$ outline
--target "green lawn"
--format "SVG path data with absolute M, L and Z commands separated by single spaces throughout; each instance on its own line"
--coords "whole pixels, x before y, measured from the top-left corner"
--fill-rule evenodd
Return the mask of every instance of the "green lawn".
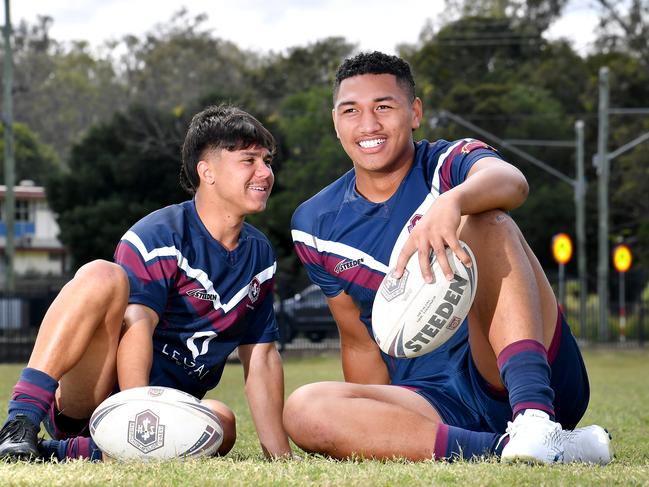
M 212 394 L 230 405 L 238 415 L 238 442 L 228 457 L 220 459 L 181 461 L 153 464 L 120 463 L 92 464 L 85 462 L 74 462 L 67 464 L 33 464 L 21 463 L 0 465 L 0 485 L 74 486 L 78 485 L 147 486 L 224 485 L 356 485 L 363 486 L 386 485 L 516 485 L 649 485 L 649 350 L 586 350 L 585 357 L 590 372 L 592 393 L 590 408 L 582 424 L 596 423 L 606 426 L 614 435 L 615 461 L 607 467 L 575 465 L 562 465 L 546 467 L 520 465 L 506 466 L 494 461 L 474 464 L 462 462 L 451 464 L 427 462 L 420 463 L 363 461 L 338 462 L 319 457 L 303 455 L 301 461 L 266 462 L 262 457 L 243 395 L 241 365 L 233 364 L 227 367 L 221 384 Z M 285 360 L 286 390 L 291 391 L 301 384 L 326 379 L 341 379 L 340 367 L 337 356 Z M 0 410 L 5 412 L 7 398 L 22 367 L 11 365 L 0 365 Z

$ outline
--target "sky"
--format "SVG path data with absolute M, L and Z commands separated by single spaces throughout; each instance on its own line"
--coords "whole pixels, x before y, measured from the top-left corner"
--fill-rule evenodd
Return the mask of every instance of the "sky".
M 393 54 L 400 43 L 415 44 L 428 21 L 434 26 L 439 25 L 439 15 L 443 12 L 444 0 L 375 0 L 368 2 L 353 0 L 183 0 L 11 0 L 11 19 L 13 24 L 25 20 L 33 24 L 39 15 L 50 15 L 54 20 L 50 36 L 59 41 L 86 40 L 94 47 L 99 47 L 106 40 L 117 39 L 126 34 L 141 35 L 151 30 L 156 24 L 165 23 L 184 5 L 192 15 L 204 13 L 208 15 L 207 24 L 216 36 L 232 41 L 241 48 L 262 52 L 284 52 L 288 47 L 303 46 L 329 36 L 341 36 L 359 45 L 361 50 L 378 50 Z M 590 0 L 571 0 L 562 17 L 549 31 L 549 38 L 568 37 L 579 53 L 586 54 L 593 41 L 597 15 Z M 3 25 L 5 20 L 4 7 L 0 7 Z

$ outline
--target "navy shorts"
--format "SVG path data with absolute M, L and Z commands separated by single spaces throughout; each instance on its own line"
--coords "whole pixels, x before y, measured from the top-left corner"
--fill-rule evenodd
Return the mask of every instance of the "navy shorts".
M 428 382 L 420 380 L 409 383 L 406 379 L 394 384 L 414 390 L 428 401 L 440 415 L 445 424 L 475 431 L 503 433 L 512 417 L 512 411 L 506 391 L 498 391 L 484 380 L 478 371 L 467 346 L 457 352 L 461 354 L 454 363 L 455 369 L 444 381 Z M 566 429 L 573 429 L 586 411 L 590 394 L 588 377 L 583 359 L 577 343 L 563 315 L 559 313 L 555 334 L 548 352 L 548 359 L 551 369 L 551 385 L 555 394 L 554 404 L 556 420 Z

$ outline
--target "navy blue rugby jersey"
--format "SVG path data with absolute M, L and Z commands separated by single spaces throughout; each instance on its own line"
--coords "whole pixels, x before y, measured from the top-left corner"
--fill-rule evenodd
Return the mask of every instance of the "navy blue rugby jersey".
M 130 287 L 129 303 L 142 304 L 154 310 L 160 318 L 153 335 L 154 359 L 149 384 L 178 388 L 199 398 L 218 384 L 227 358 L 238 345 L 271 342 L 278 339 L 278 329 L 273 309 L 273 288 L 276 260 L 271 244 L 263 234 L 249 224 L 244 223 L 237 248 L 229 252 L 210 235 L 199 218 L 193 200 L 160 209 L 141 219 L 123 236 L 116 249 L 115 260 L 127 271 Z
M 440 194 L 463 182 L 473 164 L 483 157 L 500 157 L 495 150 L 483 142 L 473 139 L 464 139 L 452 142 L 442 140 L 432 143 L 424 140 L 417 143 L 413 165 L 395 193 L 384 203 L 372 203 L 361 196 L 355 189 L 355 170 L 351 170 L 298 207 L 292 218 L 292 235 L 296 251 L 313 282 L 321 287 L 326 296 L 333 297 L 344 291 L 350 295 L 361 311 L 361 318 L 371 336 L 371 312 L 375 295 L 385 274 L 395 265 L 400 251 L 413 227 Z M 446 362 L 459 348 L 467 345 L 467 326 L 463 326 L 448 342 L 434 352 L 413 359 L 397 359 L 382 353 L 393 383 L 440 378 L 445 374 Z

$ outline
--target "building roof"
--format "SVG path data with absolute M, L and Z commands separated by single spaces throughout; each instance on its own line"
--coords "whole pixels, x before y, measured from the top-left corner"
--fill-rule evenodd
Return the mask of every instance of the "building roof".
M 45 188 L 42 186 L 36 186 L 33 181 L 25 180 L 19 183 L 19 185 L 14 186 L 14 190 L 15 198 L 20 199 L 35 199 L 44 200 L 46 199 Z M 4 200 L 7 188 L 6 185 L 0 185 L 0 199 Z

